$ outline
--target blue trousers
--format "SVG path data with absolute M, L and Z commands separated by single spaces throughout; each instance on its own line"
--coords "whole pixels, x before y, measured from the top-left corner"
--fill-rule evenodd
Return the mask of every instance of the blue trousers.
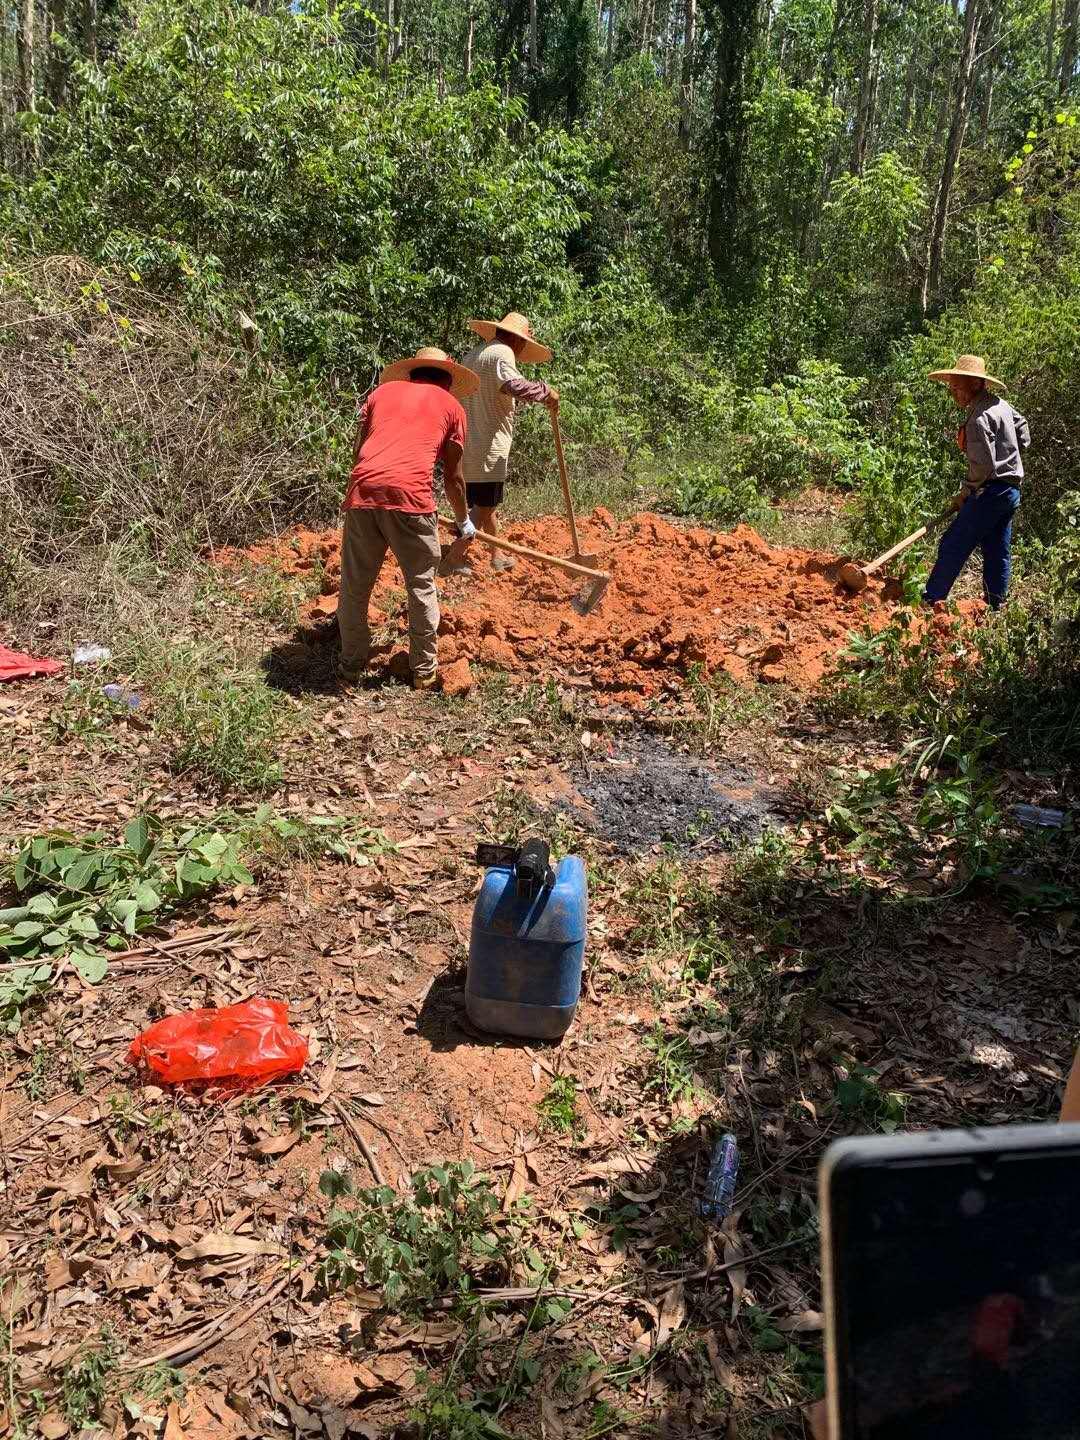
M 1011 572 L 1011 539 L 1013 518 L 1020 501 L 1020 490 L 1006 481 L 989 481 L 967 500 L 941 538 L 937 558 L 926 585 L 923 598 L 929 603 L 945 600 L 963 567 L 977 547 L 982 550 L 984 598 L 991 609 L 998 609 L 1005 600 Z

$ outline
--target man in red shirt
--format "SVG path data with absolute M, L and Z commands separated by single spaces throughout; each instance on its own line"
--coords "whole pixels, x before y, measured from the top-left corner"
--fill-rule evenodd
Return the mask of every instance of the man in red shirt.
M 415 688 L 430 688 L 436 684 L 438 608 L 435 575 L 440 559 L 433 471 L 437 461 L 442 461 L 446 495 L 454 513 L 459 537 L 468 542 L 477 533 L 468 515 L 460 467 L 468 423 L 459 397 L 471 394 L 478 382 L 472 372 L 452 361 L 442 349 L 426 348 L 387 367 L 360 410 L 354 449 L 354 463 L 345 502 L 338 618 L 341 641 L 340 678 L 353 684 L 367 663 L 370 646 L 368 604 L 388 547 L 393 553 L 404 575 L 408 604 L 410 663 Z

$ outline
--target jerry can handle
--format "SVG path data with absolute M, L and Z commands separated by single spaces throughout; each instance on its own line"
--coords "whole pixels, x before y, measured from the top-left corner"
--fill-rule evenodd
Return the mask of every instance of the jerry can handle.
M 515 872 L 517 879 L 517 892 L 520 897 L 531 898 L 555 881 L 550 865 L 550 848 L 548 842 L 542 839 L 533 839 L 525 842 L 520 851 L 515 866 Z
M 494 866 L 514 869 L 518 896 L 531 899 L 541 890 L 554 884 L 555 877 L 550 865 L 550 848 L 548 842 L 542 839 L 531 839 L 519 848 L 483 843 L 477 846 L 475 859 L 477 863 L 486 867 Z

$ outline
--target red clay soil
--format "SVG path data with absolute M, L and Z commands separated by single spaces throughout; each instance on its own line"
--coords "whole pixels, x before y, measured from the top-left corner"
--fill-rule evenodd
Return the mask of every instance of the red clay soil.
M 534 677 L 557 675 L 592 687 L 607 699 L 634 707 L 679 688 L 693 666 L 724 671 L 738 681 L 757 679 L 809 690 L 818 684 L 853 630 L 884 625 L 894 609 L 883 582 L 873 578 L 862 595 L 852 596 L 837 582 L 838 558 L 820 552 L 772 547 L 745 524 L 728 533 L 676 528 L 655 514 L 641 513 L 619 524 L 601 507 L 579 522 L 582 550 L 599 554 L 598 565 L 614 574 L 605 596 L 590 615 L 579 615 L 572 602 L 590 586 L 552 567 L 520 559 L 512 572 L 493 572 L 491 550 L 475 541 L 468 556 L 474 575 L 439 580 L 442 615 L 439 648 L 442 669 L 463 659 Z M 307 608 L 307 619 L 335 614 L 340 572 L 339 532 L 298 529 L 244 551 L 219 553 L 218 560 L 275 564 L 285 575 L 302 575 L 323 567 L 322 595 Z M 549 517 L 509 525 L 505 538 L 565 558 L 571 549 L 565 521 Z M 381 623 L 389 591 L 401 592 L 402 578 L 389 556 L 373 598 L 372 624 Z M 394 627 L 404 640 L 407 626 L 399 603 Z M 385 663 L 393 644 L 373 656 L 374 664 Z

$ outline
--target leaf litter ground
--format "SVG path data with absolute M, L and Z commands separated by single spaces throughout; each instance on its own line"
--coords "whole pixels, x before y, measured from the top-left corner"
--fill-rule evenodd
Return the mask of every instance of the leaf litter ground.
M 28 1426 L 41 1392 L 44 1434 L 76 1433 L 62 1403 L 87 1338 L 110 1349 L 104 1429 L 117 1436 L 403 1435 L 424 1394 L 422 1377 L 454 1375 L 460 1397 L 502 1396 L 499 1422 L 511 1435 L 688 1434 L 801 1434 L 800 1407 L 820 1374 L 813 1196 L 815 1163 L 830 1137 L 867 1125 L 883 1091 L 904 1097 L 907 1124 L 994 1122 L 1049 1114 L 1067 1061 L 1070 938 L 974 897 L 929 910 L 920 924 L 892 896 L 840 893 L 796 868 L 775 882 L 762 923 L 761 874 L 738 869 L 739 857 L 620 859 L 610 844 L 567 828 L 567 755 L 595 771 L 660 742 L 566 723 L 550 732 L 483 695 L 455 704 L 378 685 L 343 702 L 318 694 L 302 702 L 300 728 L 282 749 L 283 783 L 272 803 L 285 814 L 358 817 L 391 841 L 356 858 L 280 863 L 174 917 L 94 987 L 69 969 L 6 1045 L 2 1124 L 5 1213 L 0 1241 L 11 1390 Z M 315 1180 L 329 1165 L 371 1179 L 360 1140 L 390 1184 L 433 1159 L 474 1159 L 508 1198 L 529 1201 L 528 1239 L 569 1301 L 526 1331 L 531 1303 L 507 1299 L 485 1315 L 479 1346 L 464 1350 L 462 1320 L 439 1307 L 419 1319 L 384 1311 L 368 1289 L 325 1296 L 318 1277 L 327 1209 Z M 530 1047 L 479 1035 L 463 1016 L 464 961 L 479 838 L 509 839 L 541 826 L 587 853 L 592 882 L 589 962 L 580 1015 L 562 1047 Z M 0 697 L 23 743 L 0 762 L 6 833 L 120 831 L 147 809 L 173 820 L 210 820 L 219 803 L 167 771 L 155 736 L 116 720 L 111 749 L 77 737 L 57 745 L 49 721 L 65 682 L 46 679 Z M 161 1014 L 201 1004 L 229 1004 L 257 993 L 285 999 L 312 1048 L 306 1075 L 252 1094 L 174 1093 L 142 1082 L 122 1062 L 131 1037 Z M 798 717 L 761 720 L 772 788 L 796 795 L 800 778 L 843 761 L 842 745 Z M 713 1138 L 724 1129 L 737 1134 L 744 1158 L 735 1217 L 710 1233 L 692 1213 Z M 697 946 L 689 883 L 746 902 L 708 955 Z M 545 1126 L 540 1107 L 557 1076 L 576 1082 L 576 1121 L 568 1132 Z M 162 1355 L 185 1369 L 185 1393 L 161 1392 L 163 1367 L 135 1368 Z M 838 1082 L 865 1070 L 863 1111 L 842 1109 Z M 716 750 L 745 754 L 747 736 L 737 727 L 717 736 Z M 805 843 L 800 816 L 787 813 L 790 844 Z M 535 1290 L 527 1267 L 506 1282 Z

